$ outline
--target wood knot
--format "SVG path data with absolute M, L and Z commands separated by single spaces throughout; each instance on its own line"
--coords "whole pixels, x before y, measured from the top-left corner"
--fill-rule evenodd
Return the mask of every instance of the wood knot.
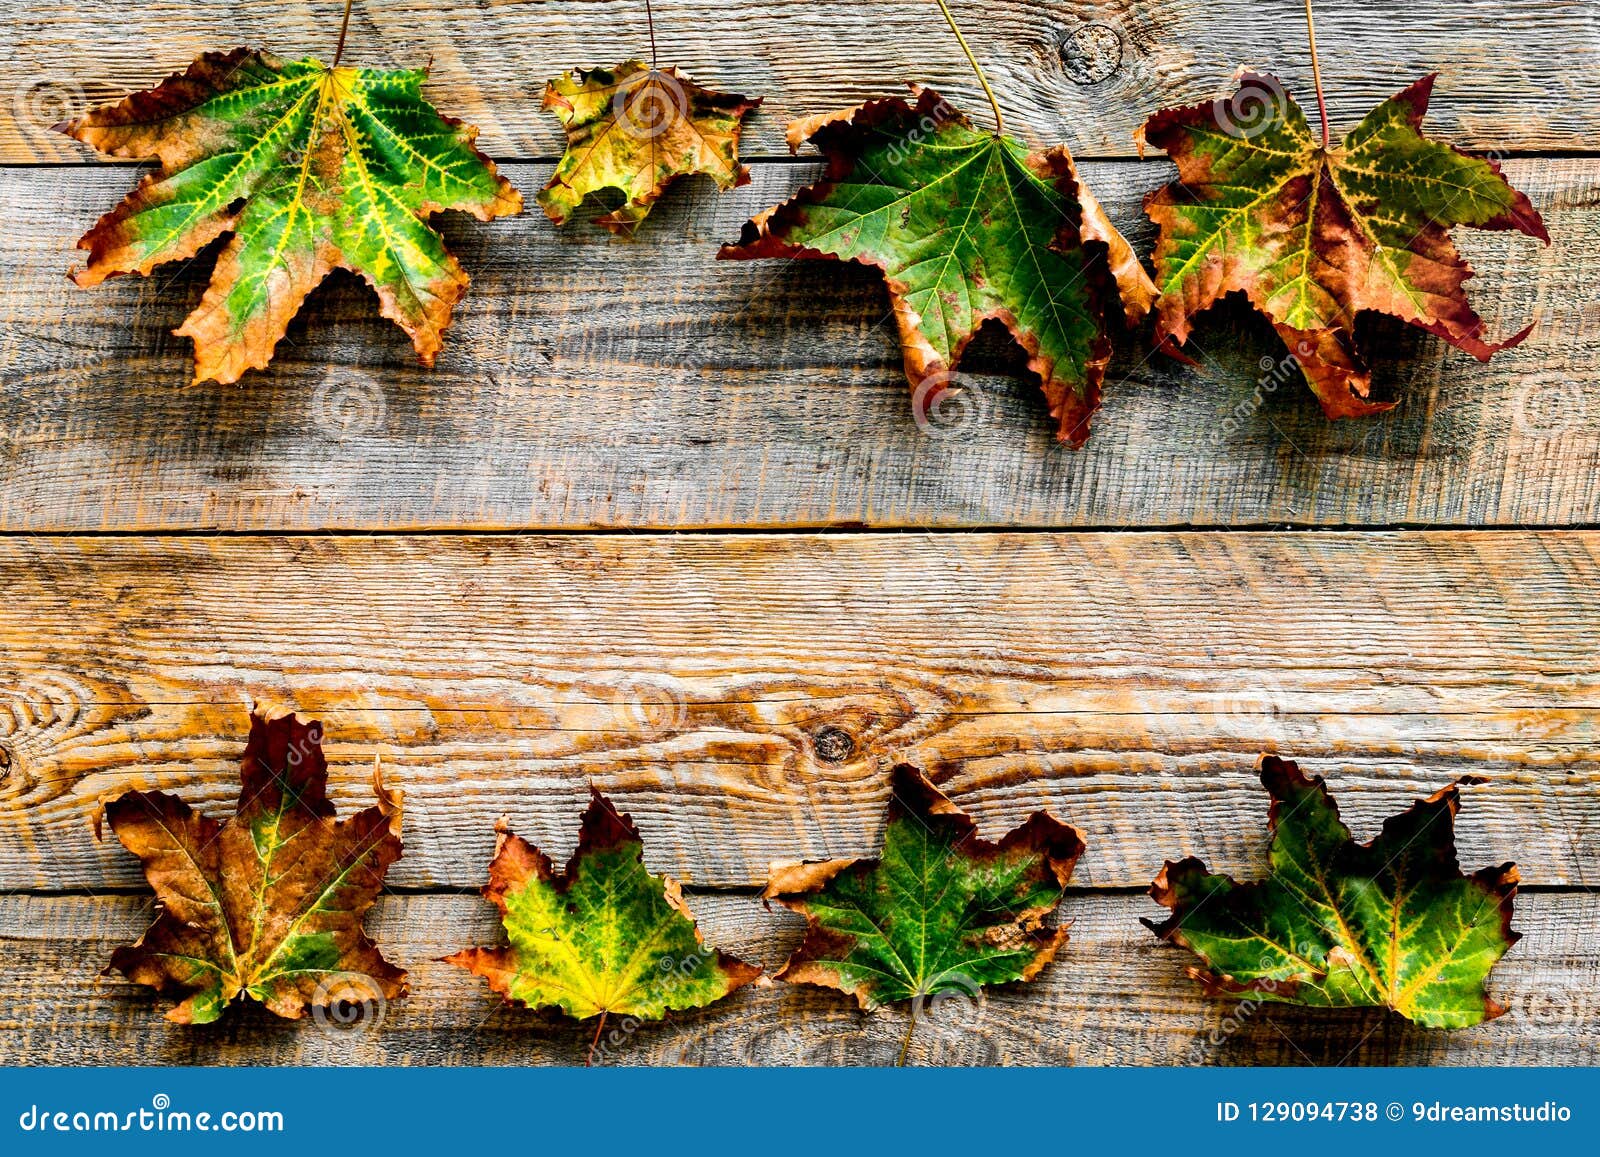
M 1123 57 L 1122 35 L 1114 25 L 1098 21 L 1089 21 L 1081 24 L 1065 35 L 1058 49 L 1066 75 L 1074 83 L 1085 86 L 1097 84 L 1111 77 L 1120 69 Z
M 856 750 L 856 742 L 848 732 L 833 726 L 827 726 L 818 730 L 812 737 L 813 747 L 818 758 L 823 762 L 831 764 L 844 763 Z
M 10 749 L 5 744 L 0 744 L 0 779 L 6 778 L 11 770 L 13 763 L 13 758 Z

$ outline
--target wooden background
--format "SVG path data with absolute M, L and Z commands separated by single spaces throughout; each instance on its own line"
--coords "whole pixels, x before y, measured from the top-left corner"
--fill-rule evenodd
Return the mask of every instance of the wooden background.
M 809 263 L 714 263 L 743 220 L 816 176 L 817 165 L 781 155 L 782 123 L 924 80 L 979 115 L 983 101 L 932 2 L 657 4 L 660 54 L 704 83 L 767 98 L 747 132 L 753 184 L 721 196 L 703 181 L 674 187 L 631 245 L 578 221 L 558 233 L 536 211 L 505 222 L 442 221 L 474 282 L 436 370 L 424 371 L 352 277 L 319 289 L 265 371 L 236 386 L 189 385 L 189 343 L 169 335 L 204 289 L 210 259 L 85 291 L 68 284 L 75 238 L 133 184 L 139 167 L 99 161 L 46 126 L 236 42 L 326 56 L 338 25 L 335 3 L 0 0 L 0 177 L 7 213 L 0 254 L 0 1060 L 51 1063 L 580 1062 L 588 1033 L 556 1018 L 501 1009 L 477 980 L 434 961 L 495 931 L 478 896 L 498 814 L 558 856 L 569 852 L 588 783 L 610 792 L 644 830 L 651 867 L 679 875 L 712 941 L 775 968 L 797 940 L 796 921 L 754 898 L 771 860 L 872 853 L 891 761 L 919 761 L 994 836 L 1042 803 L 1086 831 L 1089 847 L 1064 907 L 1073 941 L 1037 982 L 942 1006 L 912 1048 L 915 1063 L 1594 1063 L 1600 1043 L 1600 391 L 1591 344 L 1600 322 L 1600 9 L 1586 0 L 1505 4 L 1320 2 L 1318 35 L 1338 126 L 1431 68 L 1441 73 L 1430 129 L 1462 146 L 1495 152 L 1544 214 L 1556 244 L 1461 231 L 1478 307 L 1499 334 L 1537 323 L 1526 344 L 1484 366 L 1416 331 L 1377 323 L 1369 335 L 1400 409 L 1380 419 L 1330 425 L 1298 382 L 1245 406 L 1279 349 L 1268 325 L 1230 302 L 1199 323 L 1197 368 L 1148 355 L 1145 333 L 1122 342 L 1088 448 L 1057 449 L 1036 385 L 998 334 L 970 352 L 964 420 L 928 435 L 914 425 L 882 287 L 868 270 Z M 374 752 L 407 797 L 407 851 L 370 923 L 415 990 L 354 1030 L 237 1010 L 207 1030 L 167 1025 L 160 1000 L 98 969 L 151 918 L 151 898 L 130 856 L 93 838 L 96 807 L 128 786 L 161 787 L 225 813 L 252 701 L 322 717 L 340 805 L 359 805 Z M 1520 862 L 1519 943 L 1491 980 L 1509 1015 L 1465 1033 L 1428 1033 L 1377 1013 L 1233 1009 L 1204 998 L 1136 917 L 1159 913 L 1142 891 L 1164 859 L 1192 852 L 1240 875 L 1261 870 L 1265 800 L 1250 770 L 1259 751 L 1287 753 L 1328 777 L 1358 832 L 1466 771 L 1491 781 L 1468 791 L 1458 833 L 1465 865 Z M 1136 155 L 1131 131 L 1160 105 L 1215 97 L 1239 64 L 1266 65 L 1310 99 L 1298 0 L 957 1 L 1016 131 L 1037 143 L 1068 142 L 1116 222 L 1148 251 L 1140 201 L 1172 168 Z M 644 5 L 629 0 L 358 0 L 349 60 L 366 65 L 432 65 L 431 99 L 483 128 L 482 143 L 528 196 L 549 175 L 561 138 L 536 101 L 545 77 L 645 50 Z M 629 1036 L 617 1062 L 881 1063 L 899 1047 L 903 1010 L 866 1017 L 828 991 L 769 985 Z

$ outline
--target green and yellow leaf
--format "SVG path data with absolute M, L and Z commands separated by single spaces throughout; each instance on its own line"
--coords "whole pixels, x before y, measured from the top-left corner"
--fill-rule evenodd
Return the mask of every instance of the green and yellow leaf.
M 477 130 L 440 115 L 420 96 L 425 72 L 326 67 L 313 59 L 287 63 L 262 51 L 239 49 L 227 54 L 207 53 L 157 87 L 58 127 L 113 157 L 156 158 L 161 164 L 78 242 L 91 258 L 74 279 L 87 287 L 119 273 L 147 274 L 163 263 L 191 258 L 212 241 L 230 233 L 202 302 L 176 332 L 195 341 L 195 379 L 234 382 L 249 369 L 265 367 L 308 293 L 336 268 L 360 274 L 377 291 L 381 312 L 406 330 L 422 363 L 431 365 L 469 278 L 427 219 L 442 209 L 464 210 L 483 220 L 521 211 L 521 198 L 473 145 Z
M 538 195 L 539 204 L 556 225 L 565 224 L 586 198 L 607 190 L 621 195 L 622 205 L 596 219 L 596 223 L 620 235 L 632 235 L 669 184 L 685 175 L 707 174 L 725 191 L 749 183 L 749 172 L 737 159 L 742 120 L 761 101 L 705 89 L 670 68 L 656 69 L 634 59 L 614 68 L 571 72 L 548 82 L 543 97 L 544 108 L 555 113 L 567 131 L 568 145 L 550 181 Z
M 399 793 L 386 792 L 375 773 L 377 804 L 341 821 L 326 796 L 327 768 L 321 749 L 321 724 L 252 714 L 250 737 L 243 756 L 240 793 L 235 815 L 222 823 L 197 813 L 179 798 L 159 792 L 128 791 L 106 807 L 105 817 L 120 842 L 141 860 L 159 904 L 159 917 L 135 944 L 116 949 L 110 964 L 132 981 L 184 997 L 166 1016 L 177 1023 L 213 1022 L 241 995 L 261 1002 L 280 1017 L 300 1018 L 308 1007 L 330 1007 L 357 991 L 361 1000 L 394 998 L 405 992 L 405 972 L 386 961 L 361 927 L 390 865 L 401 856 Z
M 498 948 L 469 948 L 447 959 L 486 979 L 508 1002 L 535 1009 L 554 1007 L 579 1020 L 612 1013 L 657 1021 L 671 1011 L 707 1006 L 755 979 L 762 970 L 704 945 L 676 881 L 649 873 L 643 862 L 643 842 L 627 816 L 621 814 L 596 790 L 581 822 L 578 847 L 561 873 L 540 850 L 500 825 L 498 843 L 483 893 L 500 911 L 508 943 Z
M 806 935 L 777 978 L 833 988 L 853 995 L 863 1010 L 902 1000 L 921 1000 L 948 992 L 972 996 L 983 986 L 1033 978 L 1068 939 L 1066 927 L 1045 927 L 1045 918 L 1055 910 L 1084 845 L 1077 831 L 1040 810 L 996 844 L 978 838 L 975 823 L 913 767 L 901 764 L 891 771 L 891 794 L 882 855 L 876 860 L 843 860 L 775 867 L 764 895 L 807 917 Z
M 914 105 L 900 99 L 880 100 L 789 126 L 791 150 L 811 139 L 828 161 L 823 179 L 746 224 L 739 244 L 722 248 L 720 258 L 811 258 L 859 262 L 884 271 L 919 420 L 950 385 L 962 352 L 986 320 L 999 319 L 1028 354 L 1028 365 L 1039 377 L 1061 441 L 1078 446 L 1086 439 L 1111 353 L 1105 314 L 1114 309 L 1134 320 L 1147 311 L 1155 293 L 1147 275 L 1078 176 L 1065 146 L 1033 151 L 1016 139 L 977 129 L 935 91 L 921 89 Z
M 1380 836 L 1365 846 L 1354 841 L 1321 777 L 1309 778 L 1292 762 L 1265 755 L 1260 762 L 1261 780 L 1271 796 L 1269 874 L 1260 882 L 1241 885 L 1228 876 L 1210 874 L 1197 858 L 1168 863 L 1152 885 L 1150 894 L 1173 913 L 1162 924 L 1144 921 L 1159 937 L 1194 951 L 1204 965 L 1188 970 L 1211 994 L 1324 1007 L 1384 1007 L 1427 1027 L 1458 1028 L 1474 1025 L 1505 1012 L 1485 991 L 1490 969 L 1521 936 L 1509 927 L 1519 874 L 1510 862 L 1465 876 L 1458 867 L 1453 831 L 1461 793 L 1454 783 L 1385 822 Z
M 1483 360 L 1523 340 L 1532 327 L 1492 345 L 1462 286 L 1472 273 L 1449 238 L 1452 225 L 1518 231 L 1549 242 L 1542 220 L 1525 195 L 1510 187 L 1493 160 L 1474 158 L 1424 136 L 1420 130 L 1435 78 L 1430 74 L 1378 106 L 1340 144 L 1324 149 L 1300 108 L 1275 78 L 1246 72 L 1233 98 L 1161 111 L 1143 126 L 1143 138 L 1168 152 L 1179 169 L 1179 180 L 1147 197 L 1146 212 L 1161 230 L 1157 250 L 1157 336 L 1180 343 L 1188 340 L 1192 318 L 1229 292 L 1240 291 L 1273 322 L 1329 417 L 1359 416 L 1393 408 L 1371 397 L 1371 374 L 1354 340 L 1355 318 L 1360 311 L 1384 312 L 1426 330 Z

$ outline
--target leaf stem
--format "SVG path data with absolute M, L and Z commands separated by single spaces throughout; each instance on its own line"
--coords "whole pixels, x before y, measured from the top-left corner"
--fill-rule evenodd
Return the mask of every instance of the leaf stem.
M 981 86 L 989 101 L 994 115 L 996 135 L 1004 135 L 1004 122 L 999 103 L 975 55 L 969 46 L 960 29 L 946 0 L 936 0 L 949 26 L 975 73 Z
M 353 0 L 346 0 L 339 34 L 336 49 L 331 67 L 335 69 L 339 66 L 345 47 L 353 6 Z
M 594 1036 L 591 1041 L 586 1059 L 585 1067 L 592 1067 L 596 1049 L 605 1026 L 608 1010 L 602 1010 Z
M 1317 52 L 1312 0 L 1305 0 L 1305 10 L 1311 58 L 1321 124 L 1323 149 L 1328 150 L 1331 141 L 1329 120 L 1325 100 L 1319 61 Z
M 645 0 L 651 52 L 651 72 L 657 71 L 657 53 L 655 32 L 651 0 Z
M 910 1046 L 916 1029 L 918 1005 L 921 997 L 913 1000 L 911 1004 L 907 1029 L 903 1041 L 896 1063 L 897 1067 L 905 1067 L 907 1060 Z

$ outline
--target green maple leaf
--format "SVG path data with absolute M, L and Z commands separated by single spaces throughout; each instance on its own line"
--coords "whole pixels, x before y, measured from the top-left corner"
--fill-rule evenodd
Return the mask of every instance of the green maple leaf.
M 995 844 L 978 838 L 975 823 L 913 767 L 901 764 L 891 771 L 892 791 L 881 858 L 874 860 L 841 860 L 775 868 L 764 895 L 807 917 L 806 935 L 778 979 L 839 989 L 854 996 L 863 1010 L 902 1000 L 921 1001 L 947 993 L 972 996 L 985 985 L 1032 979 L 1068 940 L 1065 927 L 1046 928 L 1042 921 L 1056 908 L 1084 845 L 1077 831 L 1041 810 Z
M 235 381 L 248 369 L 265 367 L 307 294 L 337 267 L 357 272 L 377 291 L 381 312 L 406 330 L 422 363 L 431 365 L 469 278 L 426 218 L 442 209 L 461 209 L 483 220 L 520 211 L 521 198 L 473 146 L 476 130 L 439 115 L 420 95 L 425 72 L 326 67 L 313 60 L 286 63 L 266 53 L 241 48 L 228 54 L 208 53 L 157 87 L 58 128 L 112 156 L 159 159 L 161 165 L 79 241 L 91 258 L 74 277 L 81 286 L 193 256 L 214 239 L 230 233 L 202 302 L 176 332 L 195 339 L 196 380 Z
M 1518 876 L 1514 863 L 1487 868 L 1466 877 L 1459 869 L 1454 845 L 1454 818 L 1459 807 L 1459 786 L 1453 784 L 1384 823 L 1381 835 L 1366 846 L 1355 843 L 1321 777 L 1308 778 L 1291 762 L 1265 755 L 1260 762 L 1261 780 L 1272 797 L 1268 878 L 1243 886 L 1227 876 L 1209 874 L 1197 858 L 1168 863 L 1151 887 L 1151 896 L 1174 913 L 1162 924 L 1144 921 L 1158 936 L 1196 952 L 1206 967 L 1189 969 L 1210 993 L 1324 1007 L 1386 1007 L 1426 1027 L 1471 1027 L 1506 1011 L 1485 994 L 1488 971 L 1521 936 L 1509 928 Z
M 699 173 L 711 176 L 723 191 L 748 183 L 750 173 L 737 159 L 742 119 L 761 101 L 707 90 L 678 74 L 675 68 L 657 69 L 633 59 L 615 68 L 570 72 L 547 83 L 542 103 L 560 118 L 568 134 L 567 149 L 537 201 L 554 223 L 564 224 L 588 196 L 606 189 L 622 194 L 623 204 L 595 221 L 619 235 L 632 235 L 669 183 L 682 176 Z
M 1231 291 L 1240 291 L 1273 322 L 1329 417 L 1358 416 L 1392 408 L 1393 403 L 1370 400 L 1371 376 L 1354 339 L 1355 318 L 1359 311 L 1387 312 L 1483 359 L 1524 339 L 1531 327 L 1498 344 L 1489 344 L 1462 286 L 1472 273 L 1448 236 L 1452 225 L 1516 231 L 1550 241 L 1528 197 L 1510 187 L 1493 161 L 1469 156 L 1420 133 L 1435 77 L 1425 77 L 1373 110 L 1339 145 L 1325 148 L 1313 135 L 1304 113 L 1274 78 L 1247 72 L 1232 99 L 1163 110 L 1145 124 L 1142 137 L 1166 151 L 1178 166 L 1179 180 L 1147 197 L 1146 212 L 1161 230 L 1157 250 L 1157 337 L 1183 343 L 1189 336 L 1191 318 Z
M 250 737 L 243 756 L 239 801 L 234 817 L 221 823 L 196 813 L 179 798 L 156 792 L 127 792 L 106 806 L 105 817 L 123 846 L 139 857 L 160 905 L 160 915 L 135 944 L 116 949 L 110 965 L 135 982 L 186 997 L 166 1016 L 177 1023 L 212 1023 L 240 995 L 259 1000 L 280 1017 L 301 1018 L 307 1008 L 386 1000 L 405 992 L 405 972 L 387 962 L 362 930 L 363 915 L 375 900 L 386 871 L 401 854 L 399 797 L 374 780 L 379 803 L 339 822 L 326 795 L 327 774 L 319 724 L 252 714 Z
M 492 989 L 511 1002 L 531 1008 L 555 1007 L 578 1020 L 615 1013 L 655 1021 L 672 1011 L 706 1006 L 756 978 L 762 970 L 704 945 L 676 881 L 649 873 L 643 862 L 643 842 L 630 821 L 596 790 L 581 822 L 578 846 L 563 872 L 557 874 L 548 856 L 500 825 L 497 849 L 483 894 L 499 909 L 508 941 L 506 947 L 466 949 L 447 960 L 487 979 Z
M 899 99 L 882 100 L 789 126 L 791 150 L 812 139 L 829 162 L 822 180 L 746 224 L 739 244 L 722 248 L 721 258 L 800 257 L 854 261 L 881 268 L 888 286 L 919 423 L 951 385 L 952 370 L 984 321 L 999 318 L 1028 354 L 1028 366 L 1038 374 L 1062 441 L 1080 445 L 1086 438 L 1111 352 L 1104 316 L 1122 294 L 1129 319 L 1143 315 L 1155 295 L 1146 273 L 1080 180 L 1064 145 L 1034 152 L 1015 138 L 978 130 L 937 93 L 923 88 L 914 105 Z

